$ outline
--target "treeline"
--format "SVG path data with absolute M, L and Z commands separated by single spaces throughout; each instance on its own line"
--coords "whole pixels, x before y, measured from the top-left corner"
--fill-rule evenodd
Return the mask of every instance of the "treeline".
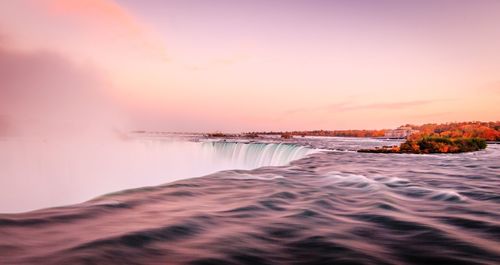
M 414 134 L 410 137 L 420 138 L 426 136 L 430 136 L 454 138 L 480 138 L 489 141 L 500 141 L 500 122 L 484 122 L 475 121 L 471 122 L 456 122 L 440 124 L 436 124 L 432 123 L 420 125 L 407 124 L 399 127 L 410 128 L 419 132 Z M 270 132 L 251 132 L 245 134 L 252 135 L 285 135 L 286 137 L 293 136 L 325 136 L 348 137 L 384 137 L 386 129 L 379 130 L 322 130 L 300 131 Z
M 405 127 L 409 127 L 420 132 L 413 134 L 408 138 L 414 140 L 429 136 L 451 138 L 478 138 L 490 141 L 500 141 L 500 122 L 481 122 L 475 121 L 473 122 L 458 122 L 439 124 L 409 125 L 411 124 L 405 125 Z
M 383 137 L 385 133 L 385 130 L 315 130 L 311 131 L 298 131 L 276 132 L 253 132 L 250 134 L 273 135 L 299 136 L 324 136 L 347 137 Z
M 409 136 L 407 140 L 415 142 L 425 139 L 482 139 L 488 141 L 500 141 L 500 122 L 485 122 L 473 121 L 471 122 L 457 122 L 438 124 L 433 123 L 418 125 L 407 124 L 399 127 L 405 130 L 411 129 L 416 131 Z M 354 137 L 384 137 L 387 130 L 382 128 L 381 130 L 322 130 L 300 131 L 292 131 L 276 132 L 272 131 L 266 132 L 250 132 L 239 134 L 228 134 L 217 132 L 206 135 L 209 137 L 224 137 L 228 138 L 235 137 L 258 138 L 261 135 L 280 135 L 284 140 L 296 136 L 302 137 L 307 136 Z M 457 142 L 460 150 L 466 150 L 467 148 Z M 436 142 L 437 147 L 441 140 L 431 140 L 431 142 Z M 454 152 L 455 148 L 450 147 L 450 152 Z M 442 150 L 447 149 L 443 147 Z

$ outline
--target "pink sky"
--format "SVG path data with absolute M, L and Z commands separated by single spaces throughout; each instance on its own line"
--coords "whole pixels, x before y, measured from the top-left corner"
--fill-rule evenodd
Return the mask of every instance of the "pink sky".
M 0 79 L 9 81 L 0 90 L 0 117 L 39 116 L 43 118 L 92 120 L 102 112 L 114 109 L 133 129 L 153 129 L 177 131 L 231 131 L 372 128 L 389 128 L 408 123 L 417 123 L 478 120 L 500 120 L 500 2 L 491 0 L 465 1 L 306 1 L 284 0 L 269 1 L 191 0 L 166 1 L 102 0 L 20 0 L 0 2 Z

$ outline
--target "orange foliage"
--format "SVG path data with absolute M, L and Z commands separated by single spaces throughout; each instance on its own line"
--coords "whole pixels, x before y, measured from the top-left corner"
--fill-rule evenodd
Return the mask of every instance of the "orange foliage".
M 419 132 L 415 133 L 407 138 L 415 140 L 427 136 L 458 138 L 480 138 L 489 141 L 500 141 L 500 122 L 456 122 L 452 123 L 436 124 L 412 125 L 408 124 L 401 127 L 408 127 Z M 384 137 L 386 130 L 313 130 L 311 131 L 300 131 L 278 132 L 265 132 L 253 133 L 256 134 L 269 134 L 280 135 L 285 133 L 288 134 L 302 136 L 326 136 L 349 137 Z
M 412 125 L 405 125 L 407 126 L 419 131 L 419 132 L 410 136 L 409 139 L 417 139 L 421 138 L 425 136 L 433 136 L 455 138 L 479 138 L 484 139 L 490 141 L 500 141 L 500 122 L 455 122 L 457 123 L 433 124 L 426 124 L 418 126 Z
M 280 132 L 279 133 L 273 132 L 263 132 L 258 134 L 287 134 L 303 136 L 326 136 L 349 137 L 383 137 L 385 133 L 385 130 L 336 130 L 332 131 L 328 130 L 315 130 L 313 131 L 302 131 Z

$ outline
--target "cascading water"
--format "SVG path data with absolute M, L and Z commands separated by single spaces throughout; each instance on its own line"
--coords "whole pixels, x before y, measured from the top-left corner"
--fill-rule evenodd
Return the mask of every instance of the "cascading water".
M 313 149 L 291 144 L 227 142 L 222 141 L 198 142 L 172 138 L 135 138 L 126 140 L 107 139 L 106 141 L 79 141 L 49 140 L 3 139 L 0 143 L 0 191 L 2 195 L 0 202 L 0 212 L 16 212 L 80 202 L 111 192 L 127 189 L 158 185 L 182 179 L 201 176 L 223 170 L 236 169 L 251 169 L 259 167 L 284 165 L 293 160 L 301 158 L 314 151 Z M 28 193 L 29 197 L 24 196 Z
M 299 159 L 315 151 L 316 150 L 305 147 L 292 144 L 280 143 L 251 143 L 233 142 L 212 141 L 208 142 L 203 142 L 202 147 L 205 154 L 212 154 L 212 157 L 219 160 L 221 159 L 239 169 L 247 169 L 265 166 L 278 166 L 285 165 L 294 160 Z

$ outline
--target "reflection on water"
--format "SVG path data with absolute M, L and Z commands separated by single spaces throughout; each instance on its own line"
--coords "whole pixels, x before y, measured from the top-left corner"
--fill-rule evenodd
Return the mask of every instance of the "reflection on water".
M 20 214 L 0 215 L 0 256 L 5 264 L 290 264 L 498 264 L 500 257 L 500 146 L 491 145 L 487 150 L 475 153 L 452 155 L 363 154 L 352 152 L 327 152 L 315 153 L 286 165 L 248 170 L 229 170 L 198 178 L 183 180 L 161 186 L 132 190 L 106 195 L 81 204 Z

